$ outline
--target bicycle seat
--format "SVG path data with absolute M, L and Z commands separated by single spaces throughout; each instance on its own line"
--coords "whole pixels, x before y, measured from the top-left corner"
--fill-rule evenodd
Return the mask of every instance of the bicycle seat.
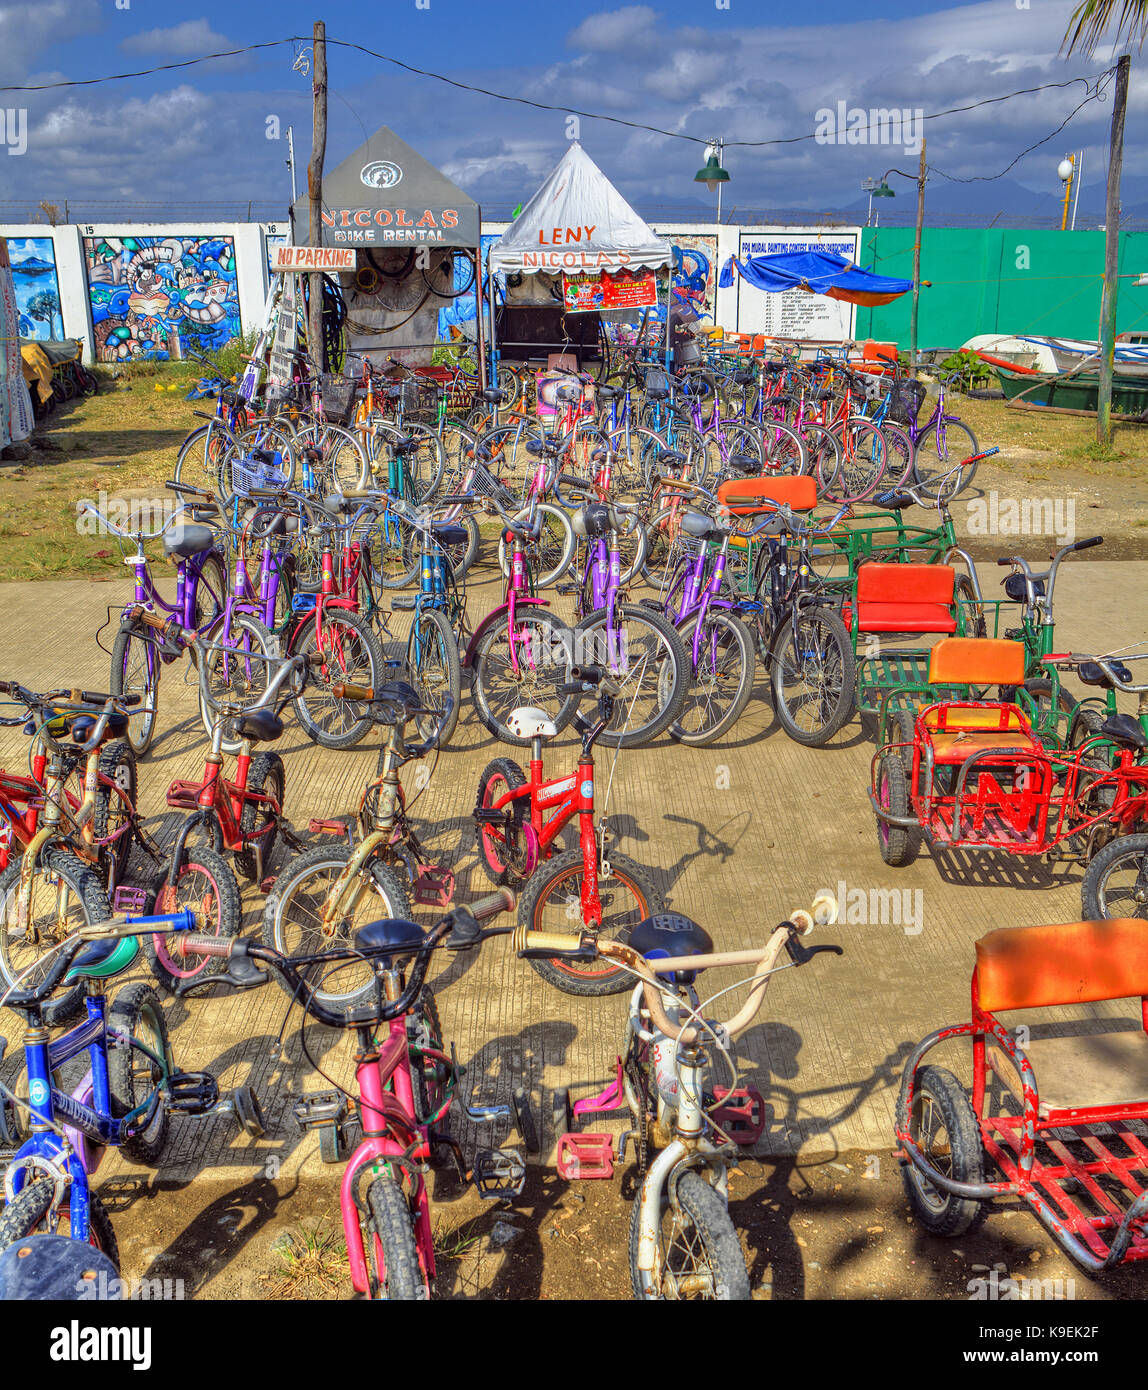
M 596 389 L 596 393 L 599 399 L 608 401 L 624 394 L 621 388 L 607 385 L 599 385 Z
M 411 452 L 417 448 L 418 442 L 413 436 L 405 435 L 400 435 L 389 441 L 392 449 L 397 454 Z
M 397 959 L 410 956 L 423 944 L 425 937 L 424 928 L 410 920 L 387 918 L 368 923 L 354 934 L 354 946 L 364 952 L 377 952 L 384 948 L 389 952 L 376 958 L 384 969 L 393 968 Z
M 378 722 L 402 725 L 410 721 L 416 714 L 424 711 L 423 699 L 409 682 L 397 680 L 391 680 L 375 688 L 373 704 L 376 708 L 382 705 L 389 707 L 383 712 L 386 716 Z
M 540 439 L 531 439 L 526 442 L 526 452 L 535 457 L 556 456 L 559 451 L 559 442 L 548 437 Z
M 1003 582 L 1007 597 L 1018 602 L 1024 602 L 1026 598 L 1026 587 L 1024 574 L 1012 573 Z M 1034 596 L 1041 597 L 1045 595 L 1045 583 L 1043 579 L 1034 579 L 1032 583 Z
M 121 737 L 127 732 L 129 721 L 128 714 L 112 713 L 109 717 L 107 726 L 100 742 L 101 746 L 113 739 Z M 72 723 L 71 729 L 73 741 L 81 744 L 86 742 L 96 724 L 98 716 L 84 714 L 77 717 Z
M 703 513 L 688 508 L 681 520 L 681 528 L 691 537 L 704 541 L 720 541 L 725 534 L 722 528 L 711 518 Z
M 128 969 L 135 961 L 139 952 L 139 937 L 134 937 L 100 939 L 88 944 L 78 953 L 65 977 L 65 984 L 81 977 L 108 979 Z
M 555 737 L 558 733 L 556 726 L 543 711 L 533 707 L 520 707 L 512 711 L 507 720 L 507 728 L 517 737 L 526 739 Z
M 686 461 L 685 453 L 669 449 L 658 450 L 656 457 L 656 462 L 661 467 L 673 468 L 684 465 Z
M 753 383 L 756 378 L 756 374 L 751 370 L 740 369 L 742 370 L 736 370 L 731 374 L 731 378 L 734 383 L 740 385 L 748 385 Z
M 1082 683 L 1105 688 L 1114 688 L 1114 684 L 1110 676 L 1098 663 L 1089 661 L 1080 663 L 1077 674 Z M 1131 683 L 1132 673 L 1123 663 L 1113 662 L 1111 664 L 1120 680 Z
M 583 539 L 594 539 L 608 534 L 611 529 L 611 509 L 604 503 L 591 503 L 577 509 L 571 517 L 571 525 L 576 535 Z
M 467 545 L 470 536 L 466 528 L 453 522 L 445 521 L 432 521 L 430 529 L 432 533 L 442 546 L 461 545 Z
M 583 391 L 580 384 L 568 383 L 562 383 L 554 390 L 555 400 L 570 402 L 577 402 L 582 399 Z
M 496 405 L 505 402 L 508 398 L 508 393 L 498 388 L 488 387 L 483 390 L 481 394 L 483 400 L 488 403 Z
M 285 730 L 282 720 L 269 709 L 263 708 L 249 711 L 233 720 L 233 727 L 238 737 L 256 742 L 267 742 L 277 740 Z
M 1142 751 L 1148 749 L 1148 739 L 1138 721 L 1131 715 L 1119 713 L 1107 717 L 1100 726 L 1099 733 L 1117 743 Z
M 645 394 L 648 400 L 656 401 L 660 401 L 668 399 L 670 395 L 670 390 L 666 387 L 647 387 Z
M 629 940 L 629 945 L 645 958 L 651 960 L 683 956 L 709 954 L 714 948 L 712 938 L 700 925 L 682 914 L 662 913 L 645 919 L 634 928 Z M 679 984 L 691 983 L 697 972 L 676 972 L 674 979 Z
M 188 558 L 211 548 L 215 540 L 215 533 L 205 525 L 190 524 L 176 526 L 164 536 L 164 551 L 166 556 L 171 557 Z

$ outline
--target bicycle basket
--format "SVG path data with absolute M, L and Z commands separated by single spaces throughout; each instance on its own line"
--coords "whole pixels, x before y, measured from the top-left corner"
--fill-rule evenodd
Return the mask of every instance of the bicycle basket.
M 927 388 L 917 380 L 896 379 L 890 388 L 887 418 L 895 423 L 903 424 L 916 423 L 922 406 L 927 395 Z
M 320 377 L 320 392 L 324 415 L 328 423 L 344 426 L 350 423 L 354 413 L 357 381 L 348 377 L 325 374 Z
M 254 489 L 276 488 L 286 484 L 286 475 L 279 452 L 275 451 L 273 455 L 274 462 L 268 463 L 253 459 L 247 454 L 241 459 L 234 459 L 231 464 L 232 492 L 247 495 Z
M 651 369 L 646 371 L 645 378 L 645 388 L 647 392 L 654 390 L 668 392 L 670 388 L 670 382 L 666 373 L 660 369 Z

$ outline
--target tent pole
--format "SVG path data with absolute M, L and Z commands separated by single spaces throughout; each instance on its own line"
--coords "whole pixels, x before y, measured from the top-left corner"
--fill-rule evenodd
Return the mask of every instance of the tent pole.
M 482 285 L 481 232 L 481 212 L 479 218 L 479 245 L 475 248 L 476 266 L 475 280 L 476 292 L 476 348 L 478 360 L 480 391 L 487 387 L 487 370 L 485 358 L 485 336 L 484 315 L 485 309 Z

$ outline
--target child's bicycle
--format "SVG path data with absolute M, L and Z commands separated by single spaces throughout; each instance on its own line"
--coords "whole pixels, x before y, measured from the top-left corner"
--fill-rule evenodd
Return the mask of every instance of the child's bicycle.
M 162 928 L 194 929 L 196 914 L 186 910 L 174 914 L 90 922 L 56 945 L 35 986 L 8 988 L 0 1003 L 25 1017 L 24 1047 L 27 1097 L 0 1085 L 4 1138 L 20 1144 L 4 1173 L 5 1210 L 0 1217 L 0 1248 L 35 1232 L 67 1232 L 73 1239 L 94 1245 L 117 1262 L 117 1244 L 108 1213 L 89 1185 L 107 1148 L 117 1148 L 134 1162 L 155 1167 L 168 1143 L 170 1114 L 203 1115 L 219 1104 L 219 1085 L 210 1073 L 187 1073 L 176 1070 L 161 1002 L 145 983 L 127 984 L 108 1006 L 107 982 L 130 968 L 138 955 L 140 936 Z M 50 1042 L 46 1017 L 49 999 L 60 985 L 85 989 L 86 1020 Z M 263 1133 L 262 1115 L 253 1093 L 245 1086 L 235 1093 L 228 1106 L 246 1133 L 257 1137 Z M 87 1052 L 90 1068 L 71 1094 L 57 1088 L 54 1078 L 61 1066 Z M 22 1110 L 27 1112 L 29 1134 L 24 1138 Z M 8 1045 L 0 1038 L 0 1057 Z
M 488 935 L 507 934 L 509 927 L 483 932 L 479 922 L 514 907 L 514 895 L 505 889 L 464 907 L 456 907 L 428 930 L 409 920 L 386 918 L 363 925 L 338 949 L 287 957 L 272 948 L 247 941 L 184 935 L 180 950 L 228 958 L 227 970 L 210 981 L 243 990 L 267 983 L 271 975 L 254 963 L 266 965 L 307 1013 L 325 1026 L 357 1032 L 355 1090 L 302 1095 L 293 1109 L 300 1126 L 318 1131 L 321 1157 L 327 1162 L 343 1162 L 347 1104 L 355 1105 L 362 1138 L 347 1161 L 339 1195 L 354 1290 L 373 1299 L 426 1300 L 436 1269 L 426 1172 L 435 1148 L 449 1148 L 462 1181 L 473 1182 L 482 1198 L 507 1202 L 522 1192 L 526 1167 L 518 1149 L 479 1150 L 469 1164 L 457 1143 L 436 1128 L 447 1114 L 464 1069 L 445 1046 L 433 993 L 425 981 L 433 951 L 475 948 Z M 324 982 L 344 962 L 369 971 L 369 985 L 352 996 L 332 994 Z M 537 1131 L 523 1092 L 515 1095 L 515 1108 L 526 1147 L 537 1148 Z M 471 1120 L 487 1121 L 510 1116 L 509 1106 L 486 1106 L 467 1110 Z M 188 994 L 199 982 L 188 982 L 179 992 Z
M 609 939 L 625 941 L 637 924 L 659 910 L 660 897 L 638 864 L 606 847 L 609 826 L 604 815 L 597 831 L 594 824 L 594 745 L 613 716 L 619 688 L 599 667 L 573 667 L 559 689 L 560 694 L 578 696 L 597 691 L 597 718 L 593 723 L 578 713 L 573 722 L 583 741 L 574 773 L 544 781 L 542 742 L 557 735 L 557 725 L 541 710 L 525 707 L 515 710 L 507 721 L 516 738 L 531 745 L 529 780 L 515 761 L 501 757 L 488 764 L 481 777 L 473 816 L 482 869 L 495 884 L 528 885 L 518 906 L 521 929 L 537 932 L 554 931 L 578 922 L 584 930 Z M 593 996 L 617 993 L 627 987 L 628 974 L 617 965 L 536 958 L 530 964 L 545 980 L 567 993 Z M 579 823 L 579 847 L 555 854 L 556 837 L 577 816 Z
M 759 1012 L 773 973 L 808 962 L 818 952 L 844 953 L 835 945 L 805 947 L 798 938 L 837 920 L 837 903 L 822 893 L 808 911 L 797 911 L 774 929 L 763 949 L 714 953 L 710 934 L 689 918 L 668 912 L 642 921 L 629 936 L 630 943 L 518 929 L 513 940 L 518 953 L 530 959 L 607 960 L 636 981 L 616 1080 L 604 1093 L 570 1107 L 568 1091 L 555 1094 L 555 1121 L 567 1130 L 558 1139 L 558 1172 L 564 1178 L 610 1177 L 613 1173 L 613 1135 L 570 1132 L 574 1116 L 629 1108 L 634 1126 L 622 1136 L 618 1157 L 621 1162 L 628 1139 L 634 1142 L 641 1187 L 630 1221 L 629 1254 L 633 1294 L 639 1300 L 699 1299 L 747 1299 L 751 1296 L 745 1260 L 728 1207 L 728 1169 L 737 1164 L 742 1146 L 754 1143 L 764 1129 L 764 1102 L 757 1092 L 738 1087 L 730 1041 L 747 1028 Z M 739 1012 L 726 1023 L 705 1018 L 702 1011 L 728 988 L 700 1001 L 694 986 L 700 970 L 721 966 L 751 966 L 749 994 Z M 706 1090 L 706 1072 L 720 1055 L 731 1085 Z M 776 965 L 783 950 L 789 954 L 789 965 Z

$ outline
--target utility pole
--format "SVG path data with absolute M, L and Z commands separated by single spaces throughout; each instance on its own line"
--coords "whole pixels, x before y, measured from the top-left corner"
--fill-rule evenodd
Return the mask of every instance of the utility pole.
M 308 168 L 309 216 L 309 246 L 322 246 L 322 180 L 327 128 L 327 71 L 324 21 L 315 21 L 313 31 L 313 137 L 311 159 Z M 326 365 L 323 353 L 322 312 L 323 273 L 311 273 L 309 286 L 308 347 L 317 371 L 323 371 Z
M 289 126 L 287 132 L 288 158 L 287 162 L 290 174 L 291 188 L 291 199 L 289 205 L 289 221 L 291 229 L 290 242 L 295 243 L 294 222 L 295 213 L 294 209 L 297 198 L 297 193 L 294 146 L 293 141 L 293 127 Z
M 921 250 L 924 204 L 924 191 L 926 171 L 926 141 L 922 137 L 917 184 L 916 238 L 914 248 L 910 343 L 911 375 L 916 378 L 918 366 L 918 320 Z
M 1124 125 L 1131 55 L 1125 54 L 1118 59 L 1110 141 L 1110 153 L 1107 187 L 1105 237 L 1105 262 L 1100 321 L 1100 365 L 1097 416 L 1097 442 L 1103 446 L 1111 443 L 1111 403 L 1116 331 L 1118 239 L 1119 233 L 1120 195 Z

